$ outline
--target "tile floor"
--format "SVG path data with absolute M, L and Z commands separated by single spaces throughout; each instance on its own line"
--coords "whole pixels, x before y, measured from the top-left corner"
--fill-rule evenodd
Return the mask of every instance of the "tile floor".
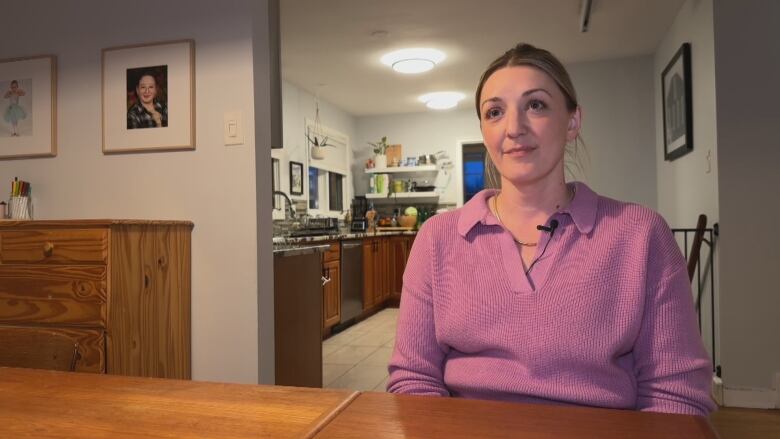
M 387 365 L 391 355 L 395 339 L 396 323 L 398 312 L 398 308 L 387 308 L 368 318 L 329 338 L 323 342 L 323 383 L 325 388 L 339 388 L 360 391 L 385 391 L 388 377 Z

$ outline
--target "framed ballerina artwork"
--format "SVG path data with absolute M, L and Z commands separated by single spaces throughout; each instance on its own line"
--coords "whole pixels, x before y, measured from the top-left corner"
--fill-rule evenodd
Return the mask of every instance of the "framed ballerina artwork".
M 42 157 L 51 157 L 56 155 L 56 57 L 51 55 L 0 60 L 0 159 L 12 159 Z

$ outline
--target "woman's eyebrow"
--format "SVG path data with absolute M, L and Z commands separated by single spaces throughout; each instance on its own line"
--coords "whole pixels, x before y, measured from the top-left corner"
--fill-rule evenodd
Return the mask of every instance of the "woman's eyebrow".
M 545 89 L 543 88 L 534 88 L 536 89 L 532 89 L 525 91 L 526 92 L 522 93 L 522 96 L 526 96 L 538 91 L 540 91 L 545 93 L 549 96 L 552 97 L 551 93 Z
M 480 109 L 485 103 L 492 102 L 500 102 L 502 101 L 501 98 L 497 97 L 492 97 L 482 101 L 481 105 L 480 103 Z

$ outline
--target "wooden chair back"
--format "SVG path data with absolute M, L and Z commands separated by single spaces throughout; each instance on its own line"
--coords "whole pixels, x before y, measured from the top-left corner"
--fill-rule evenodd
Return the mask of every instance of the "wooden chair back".
M 43 328 L 15 328 L 0 328 L 0 366 L 11 367 L 44 369 L 64 371 L 74 371 L 79 357 L 79 350 L 78 343 L 66 335 Z
M 690 281 L 692 281 L 699 260 L 701 245 L 706 227 L 707 223 L 707 216 L 701 213 L 698 218 L 696 229 L 694 236 L 690 254 L 689 255 L 687 269 Z

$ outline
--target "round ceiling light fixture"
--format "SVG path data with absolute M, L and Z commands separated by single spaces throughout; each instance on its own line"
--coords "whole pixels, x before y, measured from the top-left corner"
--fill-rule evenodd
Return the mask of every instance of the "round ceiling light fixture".
M 435 92 L 426 94 L 419 96 L 418 100 L 426 104 L 428 108 L 439 110 L 451 109 L 457 106 L 458 102 L 465 98 L 465 94 L 458 92 L 446 91 L 448 92 Z
M 384 64 L 390 66 L 394 70 L 401 73 L 410 74 L 420 73 L 431 70 L 437 64 L 446 58 L 446 55 L 440 50 L 428 48 L 407 48 L 385 54 L 380 60 Z

